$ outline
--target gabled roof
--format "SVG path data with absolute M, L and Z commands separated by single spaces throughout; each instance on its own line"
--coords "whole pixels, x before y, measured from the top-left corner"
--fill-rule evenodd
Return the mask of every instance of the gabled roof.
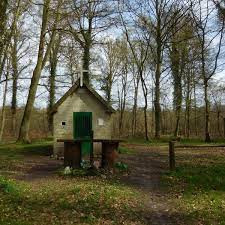
M 53 114 L 57 112 L 58 107 L 71 95 L 75 92 L 77 91 L 80 86 L 80 79 L 78 79 L 74 85 L 56 102 L 52 109 L 49 113 L 49 114 Z M 85 87 L 94 95 L 97 100 L 101 102 L 104 107 L 105 107 L 107 112 L 112 113 L 116 112 L 115 111 L 110 104 L 109 104 L 89 85 L 84 81 L 83 82 L 83 87 L 81 88 Z

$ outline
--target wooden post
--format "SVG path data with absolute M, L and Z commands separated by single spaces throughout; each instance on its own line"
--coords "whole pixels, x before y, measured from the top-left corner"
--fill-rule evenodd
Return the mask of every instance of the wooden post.
M 92 168 L 94 164 L 94 150 L 93 137 L 93 129 L 91 132 L 91 145 L 90 158 L 90 164 Z
M 118 141 L 103 141 L 102 144 L 102 158 L 101 167 L 105 169 L 112 169 L 114 166 L 115 161 L 116 157 L 116 150 L 118 149 L 119 143 Z
M 81 142 L 76 142 L 76 141 L 74 142 L 64 142 L 64 167 L 68 167 L 67 166 L 74 168 L 74 169 L 82 167 L 81 166 Z
M 224 139 L 225 137 L 225 118 L 223 118 L 223 125 L 224 135 Z
M 169 144 L 169 164 L 171 172 L 173 170 L 175 170 L 175 141 L 170 141 Z

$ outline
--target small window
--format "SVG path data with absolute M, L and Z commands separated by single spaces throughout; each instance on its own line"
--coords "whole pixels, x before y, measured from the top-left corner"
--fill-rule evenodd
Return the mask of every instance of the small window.
M 66 122 L 64 120 L 62 123 L 62 126 L 65 126 L 66 124 Z

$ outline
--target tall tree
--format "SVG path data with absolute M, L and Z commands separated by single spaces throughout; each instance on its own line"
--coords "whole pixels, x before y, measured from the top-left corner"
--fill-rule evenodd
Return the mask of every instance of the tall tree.
M 114 4 L 112 0 L 107 1 L 103 0 L 75 0 L 72 4 L 69 1 L 69 10 L 67 10 L 67 15 L 66 20 L 67 18 L 68 29 L 63 30 L 69 31 L 72 35 L 75 41 L 79 43 L 83 51 L 82 62 L 84 71 L 84 80 L 89 84 L 89 73 L 88 73 L 90 65 L 91 59 L 91 50 L 93 46 L 97 41 L 97 36 L 102 32 L 107 30 L 114 24 L 114 20 L 111 16 L 114 11 Z
M 56 29 L 60 18 L 60 10 L 62 2 L 62 0 L 58 1 L 55 11 L 55 18 L 53 24 L 52 28 L 51 26 L 52 31 L 51 33 L 50 40 L 46 47 L 45 45 L 47 33 L 49 17 L 50 15 L 51 0 L 44 0 L 42 16 L 42 20 L 41 31 L 39 41 L 39 47 L 37 60 L 35 68 L 32 76 L 27 102 L 25 108 L 24 114 L 22 120 L 21 126 L 20 128 L 18 141 L 26 142 L 30 142 L 29 137 L 29 130 L 32 111 L 38 85 L 42 70 L 45 65 L 50 53 L 50 51 L 55 40 L 56 33 Z
M 49 61 L 50 65 L 49 66 L 50 70 L 49 81 L 49 97 L 48 112 L 50 112 L 53 108 L 54 103 L 55 105 L 55 96 L 56 82 L 57 68 L 59 55 L 59 51 L 61 40 L 61 36 L 62 35 L 58 34 L 50 52 L 50 56 Z M 49 130 L 53 136 L 53 114 L 48 114 L 48 124 Z
M 4 129 L 5 127 L 6 107 L 6 101 L 8 89 L 8 85 L 9 73 L 9 61 L 7 58 L 7 68 L 5 74 L 5 85 L 3 94 L 3 98 L 2 109 L 0 120 L 0 142 L 2 141 Z
M 7 16 L 8 0 L 3 0 L 1 1 L 0 2 L 0 62 L 2 65 L 2 59 L 4 50 L 4 46 L 6 39 L 6 30 Z M 0 81 L 1 79 L 1 73 L 0 75 Z
M 11 104 L 12 118 L 12 122 L 13 126 L 12 127 L 14 132 L 15 132 L 16 124 L 15 126 L 16 120 L 17 102 L 18 81 L 19 76 L 18 61 L 19 63 L 18 54 L 18 31 L 14 33 L 13 40 L 13 41 L 11 49 L 11 60 L 13 73 L 12 77 L 13 81 L 12 88 L 12 100 Z
M 100 88 L 104 93 L 106 99 L 109 104 L 111 103 L 112 99 L 112 94 L 113 86 L 117 79 L 120 72 L 121 66 L 121 45 L 120 40 L 116 41 L 110 40 L 108 40 L 103 46 L 98 60 L 98 64 L 101 71 L 101 76 L 96 80 L 100 82 Z
M 185 72 L 189 73 L 190 68 L 189 63 L 195 58 L 190 58 L 190 53 L 192 48 L 193 36 L 194 36 L 192 27 L 190 19 L 187 17 L 183 18 L 183 22 L 174 22 L 172 27 L 171 32 L 170 42 L 168 46 L 169 52 L 170 64 L 173 84 L 174 88 L 173 95 L 173 102 L 176 119 L 175 127 L 174 132 L 174 137 L 178 136 L 179 129 L 181 116 L 182 103 L 183 95 L 182 91 L 183 87 L 182 81 Z M 187 79 L 188 84 L 190 84 L 189 80 Z M 176 9 L 175 11 L 172 13 L 176 13 Z M 189 67 L 187 71 L 188 65 Z
M 119 122 L 118 120 L 119 126 L 119 134 L 121 137 L 124 121 L 124 117 L 128 95 L 129 93 L 130 84 L 131 82 L 129 78 L 130 66 L 129 68 L 130 60 L 130 53 L 129 48 L 127 44 L 126 40 L 122 39 L 121 42 L 118 42 L 118 48 L 120 45 L 120 58 L 121 62 L 120 67 L 120 71 L 118 75 L 118 80 L 119 82 L 117 84 L 118 100 L 119 116 Z
M 23 5 L 21 11 L 20 17 L 18 17 L 18 20 L 15 25 L 10 44 L 9 53 L 10 51 L 10 56 L 12 71 L 12 96 L 11 101 L 12 123 L 12 129 L 15 136 L 16 134 L 16 116 L 18 103 L 17 102 L 17 96 L 19 85 L 19 78 L 21 78 L 21 75 L 26 72 L 26 69 L 28 69 L 31 63 L 31 61 L 26 62 L 26 58 L 30 51 L 29 41 L 29 37 L 27 28 L 24 27 L 24 19 L 22 18 L 27 9 L 27 6 Z
M 152 38 L 150 46 L 152 57 L 154 61 L 154 78 L 155 86 L 154 91 L 155 91 L 154 95 L 155 125 L 155 137 L 158 138 L 160 137 L 161 125 L 161 118 L 160 95 L 160 83 L 162 75 L 165 71 L 164 54 L 166 45 L 167 45 L 171 32 L 172 27 L 174 26 L 174 22 L 182 21 L 181 18 L 186 15 L 187 10 L 184 2 L 178 2 L 174 0 L 148 0 L 150 1 L 143 0 L 139 1 L 127 0 L 122 2 L 126 8 L 125 12 L 126 18 L 129 11 L 132 19 L 136 17 L 136 21 L 142 24 L 142 29 L 144 34 L 148 33 L 148 36 Z M 171 18 L 175 5 L 177 9 L 177 13 L 172 16 Z
M 211 1 L 207 0 L 204 4 L 200 1 L 192 7 L 192 10 L 191 10 L 194 22 L 196 35 L 198 36 L 199 43 L 200 47 L 201 71 L 201 78 L 203 82 L 204 93 L 205 111 L 205 142 L 211 142 L 210 129 L 210 105 L 208 89 L 209 85 L 209 82 L 214 75 L 218 67 L 218 62 L 221 50 L 221 46 L 223 38 L 224 29 L 225 21 L 223 21 L 220 27 L 216 29 L 212 29 L 212 24 L 216 22 L 212 20 L 214 17 L 212 15 L 214 10 L 212 7 Z M 214 39 L 218 37 L 219 39 L 217 46 L 212 47 Z
M 131 71 L 133 78 L 134 94 L 133 101 L 134 101 L 133 105 L 132 114 L 132 136 L 134 137 L 136 136 L 137 126 L 137 116 L 138 100 L 138 96 L 140 80 L 140 77 L 137 71 L 137 67 L 135 63 L 133 61 L 131 64 Z

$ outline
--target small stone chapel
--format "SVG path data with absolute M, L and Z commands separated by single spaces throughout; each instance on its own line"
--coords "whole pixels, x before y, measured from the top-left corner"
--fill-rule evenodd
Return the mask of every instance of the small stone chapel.
M 80 82 L 80 78 L 56 103 L 50 113 L 53 114 L 54 153 L 55 156 L 62 156 L 64 152 L 64 146 L 62 142 L 57 142 L 57 139 L 74 139 L 82 137 L 88 139 L 92 134 L 92 138 L 97 139 L 112 139 L 112 115 L 115 111 L 91 86 L 84 81 Z

